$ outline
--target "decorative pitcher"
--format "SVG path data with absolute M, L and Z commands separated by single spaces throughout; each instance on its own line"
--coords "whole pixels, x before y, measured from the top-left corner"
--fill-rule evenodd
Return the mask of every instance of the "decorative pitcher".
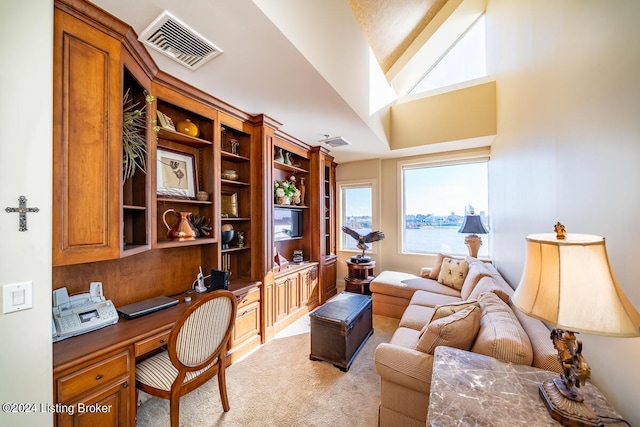
M 168 209 L 163 214 L 163 221 L 167 229 L 167 236 L 170 240 L 183 241 L 195 240 L 196 236 L 196 232 L 189 219 L 191 215 L 191 212 L 178 212 L 173 209 Z M 166 215 L 170 212 L 175 213 L 178 218 L 177 222 L 171 227 L 167 224 Z

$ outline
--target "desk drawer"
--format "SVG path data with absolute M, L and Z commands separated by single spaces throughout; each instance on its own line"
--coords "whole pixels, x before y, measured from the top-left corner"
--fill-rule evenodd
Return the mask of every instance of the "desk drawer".
M 237 306 L 239 312 L 241 308 L 242 308 L 252 303 L 260 300 L 260 290 L 259 288 L 256 288 L 252 289 L 239 300 L 238 299 L 238 304 Z
M 130 357 L 128 351 L 124 351 L 88 366 L 82 369 L 57 379 L 57 401 L 62 403 L 68 401 L 72 398 L 88 391 L 96 387 L 102 386 L 122 376 L 128 376 L 131 368 Z
M 134 344 L 135 354 L 136 357 L 147 353 L 168 344 L 170 334 L 172 330 L 168 330 L 153 336 L 137 342 Z

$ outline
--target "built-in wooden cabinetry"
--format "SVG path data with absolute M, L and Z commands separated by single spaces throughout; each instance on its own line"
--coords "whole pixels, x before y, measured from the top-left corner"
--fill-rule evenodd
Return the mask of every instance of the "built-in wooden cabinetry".
M 53 236 L 52 261 L 54 266 L 98 261 L 119 258 L 122 240 L 120 231 L 121 153 L 120 142 L 122 115 L 121 79 L 122 75 L 121 53 L 122 47 L 119 40 L 66 13 L 55 9 L 54 41 L 56 52 L 54 59 L 54 121 L 53 170 Z
M 53 288 L 67 287 L 70 294 L 87 292 L 90 281 L 102 281 L 105 296 L 117 307 L 165 294 L 182 298 L 179 305 L 140 319 L 119 321 L 117 325 L 54 344 L 54 402 L 69 405 L 99 403 L 113 406 L 108 414 L 57 413 L 56 425 L 135 425 L 135 362 L 165 345 L 173 323 L 186 305 L 183 294 L 190 291 L 200 267 L 206 276 L 215 268 L 230 272 L 229 288 L 238 298 L 237 317 L 227 358 L 232 363 L 335 293 L 335 164 L 325 148 L 314 148 L 278 130 L 281 124 L 265 115 L 250 115 L 159 70 L 128 25 L 83 0 L 55 0 L 54 33 L 53 242 L 52 246 Z M 143 112 L 146 124 L 138 133 L 147 142 L 143 167 L 126 180 L 123 175 L 123 112 L 129 107 Z M 192 240 L 171 239 L 166 232 L 178 219 L 178 213 L 188 213 L 187 218 L 204 220 L 210 226 Z M 277 206 L 274 199 L 273 182 L 292 178 L 305 190 L 300 204 Z M 275 239 L 274 208 L 297 213 L 302 225 L 295 237 Z M 158 111 L 177 125 L 188 118 L 199 130 L 194 136 L 171 129 L 159 120 Z M 290 262 L 273 270 L 276 251 Z M 222 229 L 235 231 L 231 241 L 222 241 Z M 293 263 L 293 251 L 302 250 L 303 262 Z M 279 160 L 278 152 L 288 153 L 287 162 Z M 165 180 L 174 172 L 176 180 Z

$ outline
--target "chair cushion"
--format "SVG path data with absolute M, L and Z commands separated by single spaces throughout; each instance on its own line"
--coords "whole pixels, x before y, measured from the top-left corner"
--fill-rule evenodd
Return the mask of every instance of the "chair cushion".
M 473 344 L 480 326 L 480 309 L 473 304 L 457 312 L 430 322 L 426 328 L 425 332 L 421 335 L 415 349 L 432 355 L 437 346 L 443 345 L 465 350 L 469 350 Z
M 136 365 L 136 381 L 151 387 L 161 390 L 169 391 L 178 374 L 178 371 L 171 362 L 167 350 L 137 364 Z M 205 368 L 197 371 L 187 372 L 183 383 L 190 381 L 203 373 L 217 363 L 217 357 L 212 363 Z
M 445 258 L 442 263 L 438 277 L 438 282 L 442 284 L 453 288 L 459 291 L 461 290 L 468 272 L 469 267 L 467 261 L 458 259 L 449 258 Z
M 531 365 L 533 358 L 533 351 L 530 340 L 511 309 L 502 299 L 492 292 L 484 292 L 478 298 L 481 308 L 480 328 L 470 351 L 493 357 L 500 360 L 516 364 Z

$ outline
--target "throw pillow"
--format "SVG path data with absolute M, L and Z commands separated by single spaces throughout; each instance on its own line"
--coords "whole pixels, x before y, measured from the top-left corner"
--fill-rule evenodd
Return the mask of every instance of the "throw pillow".
M 444 317 L 448 316 L 464 309 L 470 306 L 475 306 L 480 308 L 480 303 L 476 300 L 468 300 L 452 303 L 439 305 L 435 305 L 434 312 L 429 322 L 429 323 Z
M 480 326 L 480 309 L 472 305 L 464 309 L 448 316 L 439 319 L 429 323 L 425 332 L 420 338 L 415 349 L 428 354 L 433 354 L 436 347 L 441 345 L 448 346 L 464 350 L 469 350 L 472 346 Z
M 468 263 L 464 260 L 449 258 L 443 259 L 437 281 L 442 284 L 457 290 L 461 290 L 468 271 Z
M 433 267 L 428 277 L 434 280 L 437 280 L 438 278 L 441 267 L 441 265 L 445 257 L 445 255 L 441 253 L 438 253 Z
M 471 349 L 472 352 L 489 356 L 507 362 L 526 365 L 530 366 L 533 360 L 533 349 L 528 336 L 508 305 L 493 292 L 484 292 L 478 298 L 481 308 L 481 314 L 480 327 Z

